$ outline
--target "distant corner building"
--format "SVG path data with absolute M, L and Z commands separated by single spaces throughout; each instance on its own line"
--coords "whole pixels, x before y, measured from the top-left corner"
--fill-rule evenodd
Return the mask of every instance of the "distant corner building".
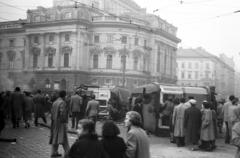
M 228 98 L 228 96 L 235 93 L 235 79 L 234 62 L 232 58 L 229 58 L 223 54 L 218 57 L 209 53 L 202 48 L 198 48 L 194 49 L 191 48 L 187 49 L 179 48 L 177 52 L 177 75 L 178 79 L 177 84 L 183 86 L 212 86 L 216 87 L 217 97 L 220 98 Z
M 133 0 L 79 0 L 75 2 L 71 0 L 54 0 L 52 8 L 37 7 L 36 9 L 27 11 L 27 18 L 23 20 L 3 22 L 0 23 L 0 69 L 1 73 L 0 82 L 0 90 L 12 90 L 14 86 L 19 86 L 27 90 L 32 90 L 38 88 L 49 90 L 53 90 L 64 89 L 70 91 L 75 87 L 83 83 L 87 84 L 111 86 L 122 86 L 130 88 L 150 82 L 176 83 L 177 79 L 176 72 L 176 59 L 177 45 L 181 40 L 176 37 L 177 28 L 159 17 L 158 16 L 146 13 L 146 9 L 140 8 Z

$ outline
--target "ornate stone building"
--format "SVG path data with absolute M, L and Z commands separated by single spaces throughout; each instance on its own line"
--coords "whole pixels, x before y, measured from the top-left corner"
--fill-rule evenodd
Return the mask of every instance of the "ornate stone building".
M 176 56 L 177 44 L 181 41 L 176 36 L 177 28 L 157 16 L 151 14 L 147 14 L 145 9 L 140 8 L 136 3 L 131 0 L 109 0 L 81 1 L 75 2 L 68 0 L 54 0 L 54 4 L 52 8 L 37 7 L 37 9 L 27 11 L 27 19 L 9 22 L 4 22 L 0 23 L 0 55 L 1 73 L 5 74 L 1 79 L 1 89 L 8 89 L 18 85 L 29 89 L 44 88 L 49 90 L 58 89 L 65 89 L 70 90 L 81 83 L 110 86 L 115 85 L 124 86 L 129 88 L 149 82 L 153 81 L 167 83 L 175 83 L 177 79 L 176 76 Z
M 234 68 L 227 64 L 218 57 L 211 54 L 206 51 L 202 48 L 192 49 L 187 49 L 179 48 L 177 54 L 177 64 L 178 62 L 177 73 L 178 79 L 177 83 L 178 85 L 189 86 L 215 86 L 218 97 L 219 98 L 224 98 L 226 99 L 229 95 L 234 94 L 234 90 L 235 74 Z

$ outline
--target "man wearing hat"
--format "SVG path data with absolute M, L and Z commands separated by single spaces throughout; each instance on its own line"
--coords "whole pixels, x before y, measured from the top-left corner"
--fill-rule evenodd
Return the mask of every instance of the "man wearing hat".
M 196 106 L 196 100 L 192 99 L 188 101 L 191 105 L 192 106 L 187 109 L 186 108 L 184 119 L 184 126 L 186 131 L 186 135 L 185 136 L 187 145 L 189 145 L 191 150 L 196 150 L 198 146 L 198 142 L 200 137 L 201 117 L 201 113 L 199 109 Z

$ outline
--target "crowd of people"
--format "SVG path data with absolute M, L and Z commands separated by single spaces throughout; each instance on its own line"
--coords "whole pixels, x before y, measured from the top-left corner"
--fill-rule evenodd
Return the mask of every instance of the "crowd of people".
M 86 102 L 84 97 L 80 95 L 80 91 L 76 91 L 72 96 L 67 96 L 65 91 L 61 91 L 54 97 L 54 101 L 52 98 L 48 99 L 39 89 L 34 95 L 27 92 L 22 93 L 20 87 L 16 87 L 14 92 L 1 93 L 1 104 L 0 112 L 3 112 L 5 117 L 11 120 L 13 129 L 16 129 L 20 127 L 20 120 L 24 121 L 25 128 L 30 128 L 30 124 L 31 118 L 34 118 L 33 123 L 35 126 L 39 126 L 38 118 L 42 118 L 43 123 L 47 123 L 46 115 L 47 111 L 51 117 L 50 136 L 49 144 L 51 144 L 51 157 L 57 157 L 61 156 L 58 151 L 59 145 L 61 145 L 65 152 L 63 157 L 70 158 L 77 158 L 79 157 L 94 158 L 150 158 L 150 153 L 148 136 L 142 128 L 142 117 L 138 112 L 130 111 L 126 114 L 125 123 L 127 130 L 127 140 L 125 141 L 119 136 L 120 132 L 119 128 L 113 121 L 109 120 L 105 121 L 102 127 L 102 136 L 97 135 L 95 127 L 99 110 L 99 103 L 93 94 Z M 69 145 L 67 133 L 69 117 L 70 115 L 72 128 L 77 130 L 78 138 L 72 146 Z M 51 101 L 50 107 L 45 107 L 48 101 Z M 51 109 L 48 111 L 45 109 Z M 4 119 L 2 119 L 4 123 Z
M 93 94 L 87 101 L 77 90 L 72 96 L 67 96 L 66 91 L 61 91 L 53 97 L 42 94 L 41 90 L 37 90 L 34 95 L 28 92 L 22 93 L 20 88 L 16 87 L 14 92 L 1 93 L 0 108 L 1 115 L 11 120 L 13 128 L 19 128 L 21 119 L 23 120 L 25 128 L 30 128 L 30 121 L 34 117 L 33 125 L 38 126 L 38 119 L 42 118 L 43 123 L 47 123 L 46 115 L 47 111 L 51 117 L 50 139 L 49 143 L 52 145 L 51 156 L 56 157 L 60 156 L 58 149 L 59 145 L 62 145 L 65 152 L 65 157 L 74 158 L 80 157 L 93 158 L 148 158 L 150 157 L 148 136 L 143 126 L 142 101 L 140 98 L 136 99 L 135 105 L 130 109 L 133 110 L 126 113 L 124 122 L 128 132 L 126 141 L 119 137 L 120 131 L 117 125 L 112 120 L 105 121 L 102 127 L 102 135 L 100 138 L 96 133 L 95 128 L 99 110 L 99 103 Z M 207 151 L 213 151 L 216 147 L 215 141 L 218 133 L 223 133 L 223 124 L 225 127 L 225 144 L 231 143 L 239 148 L 235 156 L 240 157 L 240 110 L 239 99 L 231 95 L 226 103 L 223 99 L 219 101 L 216 108 L 210 102 L 202 101 L 202 108 L 196 107 L 197 101 L 193 97 L 189 97 L 187 103 L 185 98 L 177 99 L 168 98 L 163 107 L 161 107 L 159 117 L 170 126 L 170 141 L 176 144 L 178 147 L 189 146 L 191 150 L 201 149 Z M 78 134 L 78 138 L 74 144 L 70 147 L 67 135 L 69 117 L 70 115 L 72 128 L 76 130 Z M 0 118 L 0 129 L 4 129 L 4 118 Z

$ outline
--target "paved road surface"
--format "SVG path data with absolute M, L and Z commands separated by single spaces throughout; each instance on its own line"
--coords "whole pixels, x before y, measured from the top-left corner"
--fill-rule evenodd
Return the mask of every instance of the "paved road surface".
M 50 151 L 51 147 L 49 144 L 49 129 L 45 127 L 31 127 L 30 129 L 26 129 L 22 127 L 18 129 L 12 129 L 9 124 L 2 133 L 1 137 L 8 138 L 17 138 L 17 143 L 12 143 L 0 142 L 0 158 L 50 158 Z M 224 144 L 222 139 L 217 141 L 217 148 L 214 152 L 192 151 L 185 147 L 181 148 L 177 148 L 174 144 L 169 143 L 169 139 L 165 138 L 157 137 L 151 135 L 149 138 L 150 140 L 151 157 L 154 158 L 233 158 L 236 149 L 233 146 Z M 69 140 L 71 145 L 75 140 L 77 135 L 72 134 L 68 134 Z M 123 125 L 119 125 L 121 132 L 121 136 L 125 138 L 126 131 Z M 101 124 L 99 121 L 97 124 L 97 129 L 98 133 L 100 132 Z M 61 146 L 59 152 L 64 153 Z

